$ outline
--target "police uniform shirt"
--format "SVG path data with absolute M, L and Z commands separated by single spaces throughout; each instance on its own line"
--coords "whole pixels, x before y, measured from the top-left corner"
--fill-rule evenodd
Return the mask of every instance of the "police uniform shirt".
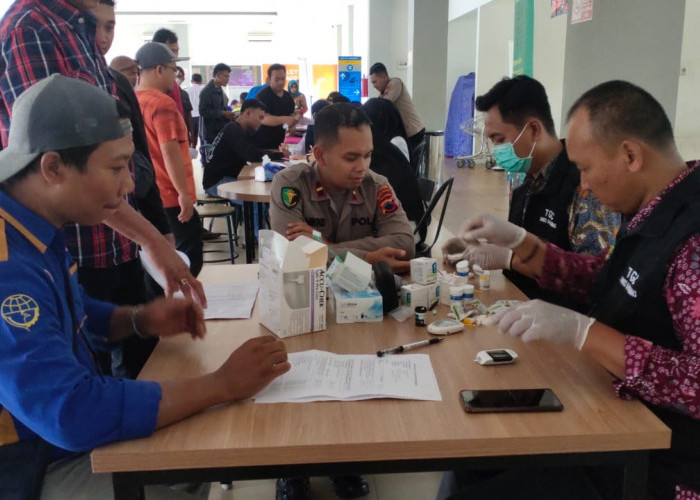
M 344 202 L 339 206 L 333 202 L 321 180 L 316 162 L 312 165 L 301 163 L 287 168 L 277 173 L 272 180 L 270 214 L 272 229 L 285 236 L 290 222 L 304 222 L 320 232 L 326 240 L 334 243 L 333 248 L 342 257 L 348 250 L 362 259 L 369 252 L 386 246 L 405 250 L 408 258 L 413 258 L 415 251 L 412 230 L 405 213 L 386 178 L 369 170 L 357 188 L 347 190 L 344 194 Z
M 161 392 L 158 383 L 127 380 L 100 375 L 93 356 L 94 350 L 107 348 L 106 338 L 115 306 L 85 296 L 75 277 L 76 266 L 70 259 L 60 230 L 0 190 L 0 386 L 0 445 L 10 445 L 15 442 L 32 438 L 37 434 L 57 447 L 72 451 L 85 451 L 106 443 L 150 435 L 155 429 Z

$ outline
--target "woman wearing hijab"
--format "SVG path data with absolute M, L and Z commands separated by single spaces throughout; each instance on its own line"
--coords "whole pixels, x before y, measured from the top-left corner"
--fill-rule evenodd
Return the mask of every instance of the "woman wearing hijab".
M 288 85 L 288 91 L 291 95 L 294 100 L 295 106 L 295 112 L 299 110 L 301 117 L 305 114 L 308 109 L 307 102 L 304 94 L 299 91 L 299 85 L 297 80 L 291 80 Z
M 386 177 L 394 190 L 409 220 L 415 225 L 421 218 L 425 212 L 419 189 L 416 175 L 410 164 L 406 142 L 406 133 L 398 111 L 393 103 L 387 99 L 371 98 L 364 104 L 363 108 L 371 120 L 371 126 L 373 141 L 373 149 L 370 166 L 372 170 Z M 404 145 L 404 151 L 395 142 Z

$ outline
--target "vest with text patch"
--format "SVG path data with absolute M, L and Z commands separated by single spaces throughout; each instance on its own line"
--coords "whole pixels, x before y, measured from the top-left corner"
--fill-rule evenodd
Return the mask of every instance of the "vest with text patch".
M 563 149 L 554 160 L 554 164 L 544 187 L 540 192 L 531 195 L 527 193 L 531 183 L 529 179 L 513 191 L 508 221 L 524 228 L 541 239 L 554 244 L 568 252 L 571 248 L 569 234 L 569 208 L 580 183 L 580 175 L 577 167 L 568 158 L 564 142 L 562 141 Z M 531 299 L 537 298 L 560 305 L 582 310 L 581 306 L 572 300 L 558 293 L 541 289 L 534 280 L 514 271 L 504 269 L 503 274 Z
M 669 190 L 647 218 L 631 230 L 621 229 L 610 257 L 596 279 L 593 295 L 593 306 L 590 313 L 597 320 L 626 334 L 643 338 L 665 348 L 681 351 L 681 343 L 676 335 L 664 292 L 664 285 L 669 267 L 677 251 L 691 235 L 700 233 L 700 170 L 695 170 L 685 179 Z M 672 450 L 684 455 L 677 465 L 691 479 L 685 479 L 696 488 L 700 487 L 700 421 L 673 411 L 648 404 L 649 408 L 672 429 Z

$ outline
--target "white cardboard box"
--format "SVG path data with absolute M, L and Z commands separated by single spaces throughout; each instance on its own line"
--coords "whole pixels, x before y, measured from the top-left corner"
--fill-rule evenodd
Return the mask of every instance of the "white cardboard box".
M 428 307 L 428 296 L 429 288 L 428 286 L 414 283 L 401 286 L 401 302 L 409 307 L 413 310 L 414 308 L 419 306 Z
M 349 292 L 334 285 L 330 288 L 333 301 L 336 323 L 378 322 L 383 320 L 383 303 L 381 294 L 376 290 L 371 287 L 359 292 Z
M 414 283 L 426 285 L 436 282 L 437 278 L 437 259 L 426 257 L 421 257 L 419 258 L 410 259 L 411 281 Z
M 325 244 L 303 236 L 291 242 L 277 232 L 262 229 L 259 234 L 259 276 L 260 284 L 258 317 L 260 323 L 279 337 L 285 337 L 326 329 L 326 263 L 328 250 Z

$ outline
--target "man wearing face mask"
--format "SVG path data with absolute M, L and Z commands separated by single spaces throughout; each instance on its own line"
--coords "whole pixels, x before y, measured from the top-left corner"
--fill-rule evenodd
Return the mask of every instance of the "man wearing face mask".
M 494 145 L 493 151 L 497 164 L 510 173 L 526 173 L 524 183 L 513 191 L 508 220 L 542 239 L 568 251 L 597 255 L 612 245 L 620 223 L 620 215 L 612 212 L 602 206 L 592 192 L 581 189 L 579 170 L 567 157 L 565 141 L 557 137 L 545 89 L 539 82 L 525 75 L 503 79 L 475 101 L 476 109 L 484 114 L 484 132 Z M 512 253 L 509 249 L 486 244 L 469 245 L 458 237 L 448 241 L 443 248 L 443 256 L 450 255 L 452 261 L 463 258 L 486 269 L 504 269 L 504 274 L 530 298 L 539 298 L 571 307 L 576 305 L 556 294 L 542 290 L 535 281 L 511 270 Z

